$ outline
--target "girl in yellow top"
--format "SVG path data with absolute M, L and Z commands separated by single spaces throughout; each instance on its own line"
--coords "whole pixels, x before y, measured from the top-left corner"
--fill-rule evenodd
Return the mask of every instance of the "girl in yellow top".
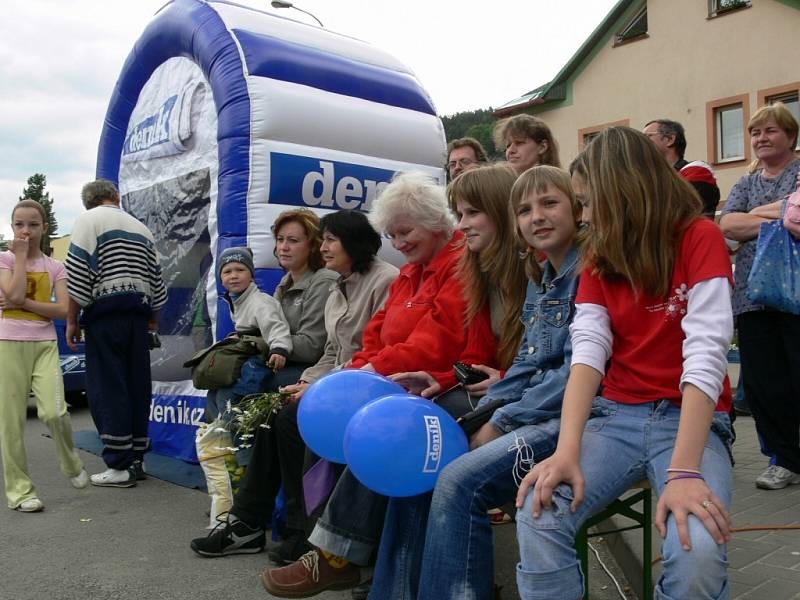
M 40 512 L 44 507 L 28 474 L 24 437 L 28 395 L 32 390 L 36 397 L 38 417 L 46 424 L 56 445 L 61 469 L 75 488 L 84 488 L 88 483 L 88 476 L 73 446 L 71 424 L 65 400 L 55 329 L 51 319 L 66 318 L 68 304 L 67 277 L 63 264 L 44 255 L 40 249 L 41 239 L 47 229 L 44 209 L 37 201 L 25 199 L 16 204 L 11 217 L 14 236 L 8 251 L 0 253 L 0 380 L 3 385 L 0 394 L 0 453 L 2 457 L 6 499 L 10 508 L 26 512 Z

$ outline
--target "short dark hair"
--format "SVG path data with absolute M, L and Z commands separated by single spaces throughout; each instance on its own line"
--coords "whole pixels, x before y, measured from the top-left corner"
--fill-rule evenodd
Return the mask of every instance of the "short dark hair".
M 488 162 L 488 155 L 482 144 L 476 139 L 472 137 L 463 137 L 452 140 L 447 147 L 447 152 L 446 161 L 449 161 L 450 154 L 453 150 L 464 147 L 470 147 L 474 152 L 476 158 L 479 163 L 484 163 Z
M 655 122 L 658 126 L 659 134 L 663 136 L 674 136 L 675 139 L 674 144 L 675 149 L 680 158 L 683 159 L 687 143 L 684 128 L 680 122 L 667 119 L 657 119 L 646 123 L 645 127 L 646 127 Z
M 344 209 L 336 212 L 327 214 L 322 217 L 320 224 L 322 233 L 328 232 L 337 237 L 352 261 L 352 268 L 354 272 L 363 273 L 367 272 L 371 266 L 375 257 L 382 245 L 381 237 L 370 224 L 365 214 L 356 210 Z

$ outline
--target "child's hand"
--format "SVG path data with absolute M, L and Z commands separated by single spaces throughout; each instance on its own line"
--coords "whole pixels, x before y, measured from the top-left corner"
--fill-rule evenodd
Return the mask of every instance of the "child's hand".
M 516 502 L 518 508 L 522 507 L 530 487 L 534 485 L 533 515 L 536 519 L 540 516 L 542 507 L 549 511 L 552 505 L 552 492 L 561 483 L 569 484 L 573 491 L 573 501 L 570 508 L 574 513 L 583 501 L 585 483 L 579 460 L 568 457 L 556 452 L 553 456 L 535 465 L 533 469 L 526 475 L 521 484 L 518 491 Z
M 286 359 L 283 355 L 275 353 L 270 355 L 267 366 L 275 371 L 282 369 L 285 365 Z
M 663 539 L 667 532 L 667 519 L 670 511 L 675 519 L 681 545 L 688 552 L 691 548 L 691 542 L 688 527 L 688 515 L 693 514 L 702 521 L 708 531 L 718 544 L 722 544 L 731 539 L 729 514 L 724 504 L 709 488 L 703 479 L 686 479 L 674 480 L 666 485 L 658 501 L 655 520 L 655 524 Z
M 23 307 L 20 305 L 16 305 L 11 302 L 6 298 L 0 295 L 0 310 L 8 310 L 19 309 Z
M 501 371 L 481 364 L 474 364 L 470 366 L 474 369 L 483 372 L 489 375 L 487 379 L 471 385 L 466 386 L 466 390 L 472 393 L 486 393 L 486 392 L 490 386 L 501 379 Z
M 26 257 L 28 252 L 29 246 L 29 240 L 26 236 L 25 238 L 14 238 L 11 242 L 9 248 L 15 256 L 15 257 L 22 258 Z
M 477 432 L 475 432 L 470 439 L 470 449 L 475 449 L 492 441 L 500 437 L 506 433 L 501 431 L 490 422 L 486 422 Z

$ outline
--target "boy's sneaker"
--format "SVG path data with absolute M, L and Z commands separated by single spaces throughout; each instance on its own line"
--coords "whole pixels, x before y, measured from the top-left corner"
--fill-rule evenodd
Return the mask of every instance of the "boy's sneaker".
M 226 518 L 218 517 L 220 522 L 206 537 L 196 538 L 192 540 L 190 545 L 192 550 L 199 555 L 205 557 L 220 557 L 235 554 L 250 554 L 262 552 L 266 542 L 264 529 L 251 527 L 229 512 Z
M 759 475 L 755 482 L 757 488 L 773 490 L 781 489 L 793 484 L 800 484 L 800 475 L 777 465 L 771 465 L 760 475 Z
M 78 489 L 82 489 L 86 488 L 89 484 L 89 477 L 85 469 L 82 469 L 79 474 L 69 479 L 70 483 L 74 488 Z
M 136 478 L 129 469 L 119 470 L 110 468 L 105 471 L 97 474 L 91 475 L 90 479 L 91 485 L 102 487 L 115 487 L 124 488 L 136 486 Z
M 43 510 L 44 506 L 43 502 L 37 497 L 33 497 L 26 500 L 19 504 L 15 509 L 21 512 L 28 513 L 39 512 Z
M 137 460 L 132 463 L 130 469 L 134 476 L 136 481 L 141 481 L 146 479 L 147 475 L 143 465 L 143 460 Z

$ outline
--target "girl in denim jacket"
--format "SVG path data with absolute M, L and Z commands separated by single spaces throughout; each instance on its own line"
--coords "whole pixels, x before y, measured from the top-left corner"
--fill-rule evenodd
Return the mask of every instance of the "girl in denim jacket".
M 560 407 L 569 369 L 571 351 L 568 328 L 574 313 L 578 258 L 575 242 L 581 208 L 573 193 L 567 172 L 553 166 L 536 166 L 519 177 L 511 191 L 509 219 L 514 219 L 526 250 L 527 294 L 519 317 L 524 328 L 523 340 L 505 377 L 492 385 L 480 405 L 498 399 L 505 403 L 473 439 L 475 449 L 448 465 L 440 475 L 433 493 L 410 498 L 390 499 L 370 599 L 493 599 L 493 562 L 492 533 L 487 509 L 512 501 L 515 494 L 520 450 L 524 448 L 541 458 L 553 451 L 558 436 Z M 543 264 L 537 262 L 536 251 L 546 256 Z
M 575 600 L 584 596 L 583 579 L 573 544 L 575 534 L 586 520 L 646 476 L 659 495 L 655 523 L 664 540 L 664 570 L 655 592 L 656 598 L 729 599 L 725 542 L 730 538 L 728 509 L 731 493 L 731 464 L 725 440 L 731 397 L 726 375 L 726 356 L 733 329 L 731 302 L 731 266 L 720 228 L 700 215 L 700 199 L 643 134 L 626 127 L 607 129 L 588 146 L 573 175 L 573 187 L 584 199 L 584 221 L 591 223 L 571 333 L 573 351 L 557 449 L 553 456 L 536 465 L 525 478 L 518 493 L 517 531 L 521 558 L 516 578 L 522 599 Z M 602 382 L 602 396 L 595 398 Z

